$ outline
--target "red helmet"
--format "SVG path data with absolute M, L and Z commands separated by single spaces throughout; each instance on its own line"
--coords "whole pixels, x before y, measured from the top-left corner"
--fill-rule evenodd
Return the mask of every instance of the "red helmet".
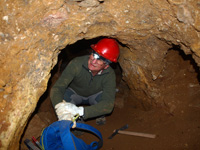
M 100 55 L 105 58 L 111 61 L 111 62 L 115 62 L 116 64 L 119 54 L 119 47 L 117 41 L 113 39 L 107 38 L 105 38 L 101 40 L 96 44 L 92 45 L 91 44 L 91 48 L 95 51 Z

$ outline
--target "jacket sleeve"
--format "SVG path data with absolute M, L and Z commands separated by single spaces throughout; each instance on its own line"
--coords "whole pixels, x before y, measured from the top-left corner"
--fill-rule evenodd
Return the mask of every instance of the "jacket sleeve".
M 102 83 L 103 89 L 102 98 L 99 103 L 90 106 L 86 106 L 84 110 L 84 119 L 87 119 L 104 115 L 111 113 L 114 107 L 114 103 L 116 91 L 116 81 L 115 72 L 113 71 L 109 73 L 108 76 L 105 77 Z
M 50 98 L 54 108 L 55 106 L 55 105 L 62 101 L 64 96 L 65 91 L 68 86 L 71 82 L 76 74 L 77 70 L 77 68 L 75 64 L 76 64 L 76 60 L 72 60 L 67 66 L 59 78 L 56 82 L 51 89 L 50 94 Z

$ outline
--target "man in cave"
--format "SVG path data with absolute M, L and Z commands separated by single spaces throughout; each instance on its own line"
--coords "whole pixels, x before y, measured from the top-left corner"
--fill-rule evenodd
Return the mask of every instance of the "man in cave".
M 96 118 L 96 124 L 100 125 L 105 124 L 106 120 L 104 115 L 109 114 L 113 111 L 116 89 L 116 78 L 114 70 L 109 66 L 112 62 L 116 63 L 119 55 L 119 47 L 117 41 L 113 39 L 109 38 L 105 38 L 100 40 L 97 44 L 91 45 L 93 52 L 89 55 L 77 57 L 70 62 L 67 66 L 63 72 L 61 76 L 54 85 L 51 90 L 50 98 L 54 107 L 59 120 L 71 120 L 71 117 L 78 114 L 85 120 L 91 118 Z

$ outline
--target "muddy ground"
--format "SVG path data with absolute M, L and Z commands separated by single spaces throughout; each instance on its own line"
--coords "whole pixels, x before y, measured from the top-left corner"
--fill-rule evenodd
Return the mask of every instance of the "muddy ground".
M 167 54 L 165 67 L 159 78 L 155 81 L 160 87 L 161 92 L 163 96 L 161 98 L 165 105 L 160 105 L 148 111 L 146 111 L 138 106 L 138 100 L 131 96 L 129 96 L 129 91 L 126 85 L 122 81 L 117 83 L 119 91 L 116 96 L 116 100 L 115 107 L 112 114 L 106 117 L 107 121 L 105 125 L 99 126 L 96 125 L 95 120 L 90 120 L 84 123 L 91 125 L 100 131 L 103 137 L 104 144 L 103 145 L 102 150 L 196 150 L 200 149 L 200 90 L 198 68 L 190 57 L 180 53 L 179 51 L 171 50 Z M 26 138 L 31 139 L 33 136 L 39 139 L 42 130 L 50 124 L 57 120 L 49 98 L 49 92 L 50 88 L 59 76 L 57 72 L 50 80 L 48 89 L 39 102 L 36 110 L 32 116 L 22 137 L 21 150 L 26 150 L 28 149 L 23 142 Z M 126 131 L 130 131 L 143 133 L 156 134 L 156 139 L 119 134 L 117 134 L 112 140 L 107 138 L 112 134 L 113 130 L 118 129 L 126 124 L 130 125 Z M 78 137 L 81 138 L 87 143 L 97 140 L 96 137 L 86 133 Z

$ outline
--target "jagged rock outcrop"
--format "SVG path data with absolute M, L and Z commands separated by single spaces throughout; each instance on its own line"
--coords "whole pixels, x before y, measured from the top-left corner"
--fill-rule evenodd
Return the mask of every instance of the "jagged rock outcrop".
M 34 110 L 40 97 L 46 89 L 48 81 L 50 77 L 50 72 L 57 62 L 57 56 L 64 47 L 82 39 L 90 39 L 102 36 L 107 36 L 117 39 L 121 44 L 121 52 L 119 61 L 123 71 L 123 78 L 126 82 L 134 95 L 148 108 L 159 103 L 163 103 L 159 98 L 163 96 L 159 93 L 159 88 L 154 82 L 159 76 L 163 69 L 164 58 L 168 50 L 173 45 L 179 45 L 185 54 L 191 54 L 199 67 L 200 65 L 200 4 L 198 1 L 176 0 L 167 0 L 163 1 L 157 0 L 62 0 L 48 0 L 22 1 L 16 0 L 10 1 L 2 0 L 0 3 L 1 8 L 0 19 L 0 50 L 1 48 L 0 58 L 0 149 L 18 149 L 19 141 L 22 133 L 29 117 Z

